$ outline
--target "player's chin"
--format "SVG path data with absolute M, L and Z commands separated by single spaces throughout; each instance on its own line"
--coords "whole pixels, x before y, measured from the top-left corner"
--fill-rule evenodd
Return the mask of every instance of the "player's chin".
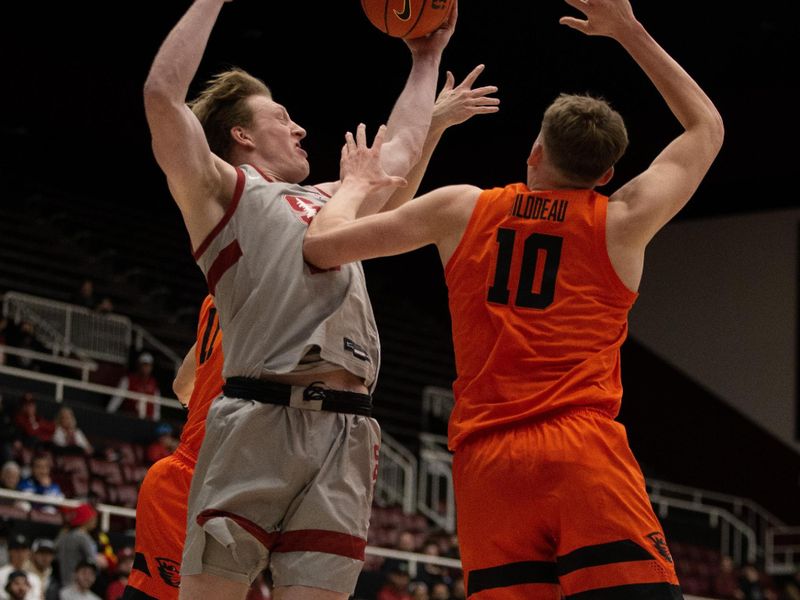
M 295 169 L 295 175 L 292 179 L 295 181 L 300 182 L 304 180 L 309 176 L 310 172 L 310 165 L 306 159 L 302 159 L 296 164 Z

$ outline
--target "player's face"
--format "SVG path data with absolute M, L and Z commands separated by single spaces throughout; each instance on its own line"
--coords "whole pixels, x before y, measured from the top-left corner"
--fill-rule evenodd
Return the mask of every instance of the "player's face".
M 252 96 L 247 100 L 253 112 L 253 122 L 248 130 L 259 154 L 266 164 L 270 172 L 282 180 L 291 183 L 298 183 L 306 178 L 310 171 L 306 153 L 301 147 L 300 141 L 306 136 L 306 131 L 290 119 L 287 109 L 265 96 Z

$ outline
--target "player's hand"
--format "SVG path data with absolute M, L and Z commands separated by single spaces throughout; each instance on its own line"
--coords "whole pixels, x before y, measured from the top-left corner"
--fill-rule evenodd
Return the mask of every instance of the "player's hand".
M 634 24 L 636 20 L 629 0 L 565 0 L 565 2 L 585 15 L 586 19 L 564 16 L 558 22 L 590 36 L 605 36 L 617 39 Z
M 429 53 L 441 54 L 449 41 L 454 31 L 458 16 L 458 0 L 455 1 L 447 20 L 437 29 L 428 35 L 417 38 L 406 40 L 405 41 L 413 55 L 421 55 Z
M 475 115 L 499 112 L 500 99 L 489 96 L 499 91 L 496 86 L 484 86 L 472 89 L 473 84 L 484 69 L 484 65 L 478 65 L 471 71 L 459 85 L 455 86 L 455 79 L 452 72 L 447 71 L 445 83 L 436 100 L 432 115 L 431 130 L 442 131 L 451 126 L 462 123 Z
M 386 126 L 382 125 L 376 134 L 372 147 L 368 147 L 365 124 L 361 123 L 357 129 L 355 138 L 351 132 L 347 132 L 345 136 L 345 144 L 342 149 L 340 165 L 340 177 L 343 183 L 361 182 L 373 188 L 390 187 L 402 187 L 407 185 L 407 181 L 401 177 L 387 175 L 383 168 L 380 155 L 386 132 Z

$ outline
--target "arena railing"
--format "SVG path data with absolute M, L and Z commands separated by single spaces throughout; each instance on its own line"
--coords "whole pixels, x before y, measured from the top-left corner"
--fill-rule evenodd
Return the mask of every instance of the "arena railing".
M 454 532 L 456 523 L 455 516 L 455 500 L 452 476 L 452 454 L 447 450 L 446 437 L 422 432 L 419 437 L 421 443 L 419 469 L 419 484 L 417 500 L 417 510 L 447 532 Z
M 53 386 L 53 397 L 57 403 L 64 403 L 65 389 L 74 389 L 101 395 L 105 397 L 121 396 L 125 398 L 156 404 L 166 407 L 183 409 L 181 403 L 176 399 L 154 396 L 108 386 L 45 374 L 0 364 L 0 373 L 11 377 L 41 382 Z
M 758 504 L 749 499 L 662 481 L 657 479 L 650 478 L 646 480 L 648 491 L 651 496 L 668 499 L 681 500 L 697 507 L 719 508 L 723 509 L 740 521 L 755 533 L 759 553 L 758 558 L 763 560 L 768 533 L 773 528 L 785 527 L 785 523 L 780 519 Z
M 74 508 L 86 502 L 84 500 L 55 498 L 51 496 L 0 489 L 0 498 L 5 498 L 14 501 L 15 505 L 20 506 L 20 503 L 26 503 L 30 505 L 48 505 L 67 509 Z M 136 512 L 134 509 L 105 504 L 101 504 L 93 505 L 97 511 L 99 516 L 99 526 L 102 532 L 108 532 L 110 528 L 110 520 L 112 515 L 131 518 L 136 518 Z M 21 508 L 26 512 L 30 512 L 30 506 Z
M 48 354 L 0 344 L 0 356 L 7 355 L 16 356 L 33 360 L 39 362 L 44 362 L 75 369 L 81 372 L 81 381 L 88 382 L 89 373 L 97 370 L 98 366 L 93 360 L 86 360 L 72 359 L 50 354 Z
M 99 360 L 121 364 L 127 364 L 132 340 L 132 325 L 129 318 L 118 315 L 104 315 L 76 305 L 11 291 L 6 293 L 3 298 L 3 314 L 17 322 L 24 320 L 30 321 L 36 328 L 38 337 L 54 352 L 74 353 Z
M 384 503 L 390 505 L 397 504 L 402 506 L 403 512 L 410 514 L 415 512 L 415 502 L 418 465 L 416 457 L 408 450 L 386 432 L 382 432 L 378 472 L 378 479 L 376 483 L 375 497 L 378 504 Z
M 792 575 L 800 569 L 800 526 L 777 526 L 767 530 L 765 549 L 765 569 L 771 575 Z

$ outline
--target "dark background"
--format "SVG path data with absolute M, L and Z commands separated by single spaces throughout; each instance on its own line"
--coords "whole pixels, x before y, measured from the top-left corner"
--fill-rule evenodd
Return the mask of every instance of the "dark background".
M 0 22 L 3 115 L 0 136 L 5 156 L 0 162 L 5 192 L 1 202 L 19 201 L 30 188 L 45 187 L 75 194 L 101 197 L 110 212 L 127 202 L 148 207 L 152 219 L 171 222 L 176 236 L 187 237 L 151 153 L 140 93 L 147 71 L 162 39 L 191 3 L 185 0 L 146 0 L 137 2 L 19 3 Z M 643 169 L 680 129 L 649 81 L 615 41 L 586 36 L 558 24 L 558 16 L 575 12 L 560 0 L 513 2 L 461 1 L 459 26 L 444 55 L 443 66 L 455 72 L 458 82 L 478 62 L 488 65 L 478 83 L 500 86 L 501 113 L 477 118 L 446 133 L 422 187 L 465 182 L 488 187 L 525 179 L 525 161 L 544 108 L 560 92 L 590 92 L 605 96 L 625 117 L 632 143 L 606 193 Z M 678 219 L 799 206 L 791 180 L 797 169 L 798 112 L 796 55 L 800 49 L 800 10 L 796 3 L 767 0 L 744 4 L 713 0 L 635 1 L 635 14 L 665 48 L 698 80 L 718 106 L 726 125 L 725 147 L 696 195 Z M 266 80 L 276 98 L 309 133 L 304 142 L 312 167 L 309 183 L 337 179 L 339 151 L 344 132 L 363 120 L 372 129 L 385 120 L 409 70 L 410 56 L 403 42 L 377 31 L 363 15 L 358 1 L 276 3 L 265 0 L 237 0 L 224 6 L 193 87 L 192 95 L 209 75 L 235 64 Z M 367 268 L 371 286 L 421 304 L 446 320 L 441 268 L 431 247 L 403 257 L 372 261 Z

